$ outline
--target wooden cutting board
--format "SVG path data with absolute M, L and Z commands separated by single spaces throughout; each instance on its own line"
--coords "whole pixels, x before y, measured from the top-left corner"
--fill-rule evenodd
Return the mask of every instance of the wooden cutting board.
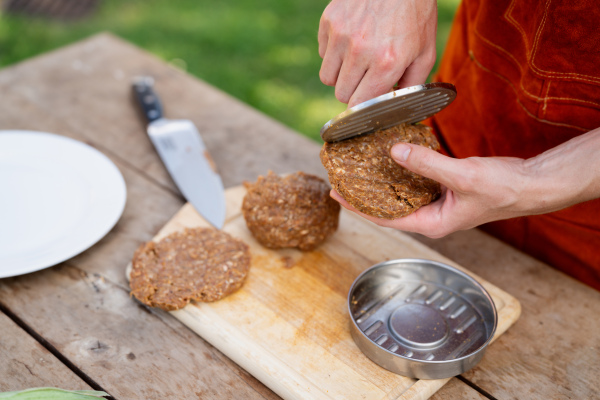
M 400 258 L 422 258 L 440 261 L 464 270 L 458 265 L 403 233 L 377 226 L 342 209 L 339 230 L 315 251 L 306 253 L 290 249 L 276 251 L 265 248 L 254 240 L 247 228 L 240 209 L 245 190 L 242 186 L 226 190 L 227 216 L 223 230 L 247 243 L 252 252 L 252 263 L 248 279 L 240 290 L 227 298 L 213 303 L 193 303 L 181 310 L 170 313 L 282 397 L 288 399 L 427 399 L 450 379 L 418 380 L 397 375 L 379 367 L 362 354 L 351 338 L 349 327 L 350 321 L 347 309 L 347 295 L 352 282 L 362 271 L 375 264 L 386 260 Z M 520 304 L 514 297 L 465 270 L 488 290 L 497 307 L 499 322 L 494 339 L 507 330 L 520 316 Z M 186 227 L 209 226 L 187 203 L 159 232 L 155 240 Z

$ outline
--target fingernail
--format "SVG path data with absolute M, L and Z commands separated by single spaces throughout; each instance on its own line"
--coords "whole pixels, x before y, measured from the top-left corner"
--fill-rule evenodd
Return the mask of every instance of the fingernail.
M 410 146 L 405 145 L 401 144 L 397 144 L 392 147 L 391 152 L 391 156 L 397 161 L 404 162 L 407 160 L 411 150 Z

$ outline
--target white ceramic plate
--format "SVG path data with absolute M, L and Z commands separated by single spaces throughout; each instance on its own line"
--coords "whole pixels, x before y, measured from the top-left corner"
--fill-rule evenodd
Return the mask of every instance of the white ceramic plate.
M 72 139 L 48 133 L 28 131 L 0 131 L 0 278 L 14 276 L 39 270 L 62 262 L 82 252 L 104 237 L 117 222 L 123 211 L 126 199 L 126 189 L 124 180 L 119 170 L 107 157 L 92 147 Z

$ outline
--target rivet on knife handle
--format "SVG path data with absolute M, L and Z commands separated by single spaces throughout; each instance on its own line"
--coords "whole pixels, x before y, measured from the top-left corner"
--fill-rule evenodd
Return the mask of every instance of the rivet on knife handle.
M 162 106 L 158 97 L 154 91 L 153 88 L 154 81 L 152 77 L 144 76 L 134 78 L 133 85 L 134 91 L 145 116 L 150 123 L 163 117 Z

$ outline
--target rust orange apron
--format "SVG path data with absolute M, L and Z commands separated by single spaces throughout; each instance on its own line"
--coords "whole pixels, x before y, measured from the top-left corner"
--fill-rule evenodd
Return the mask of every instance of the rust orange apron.
M 528 158 L 535 156 L 572 138 L 600 126 L 600 6 L 597 0 L 464 0 L 458 10 L 436 80 L 454 83 L 459 93 L 455 102 L 431 120 L 446 153 L 457 158 L 476 156 L 509 156 Z M 592 200 L 554 213 L 495 222 L 481 226 L 483 230 L 586 283 L 600 291 L 600 200 Z

